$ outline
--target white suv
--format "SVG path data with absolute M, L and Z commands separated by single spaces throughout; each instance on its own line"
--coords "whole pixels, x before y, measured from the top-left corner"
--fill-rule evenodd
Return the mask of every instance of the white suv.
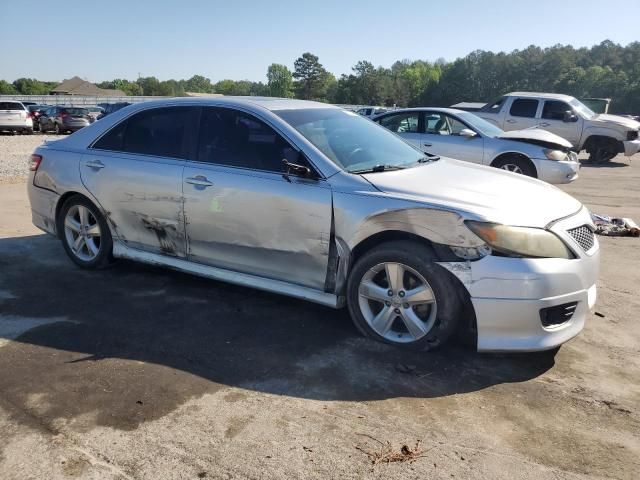
M 0 131 L 17 131 L 22 133 L 33 134 L 33 122 L 31 114 L 25 106 L 21 102 L 15 101 L 0 101 Z

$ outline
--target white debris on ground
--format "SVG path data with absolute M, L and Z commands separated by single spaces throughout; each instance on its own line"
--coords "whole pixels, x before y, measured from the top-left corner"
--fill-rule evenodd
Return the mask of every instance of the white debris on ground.
M 4 133 L 0 135 L 0 183 L 6 183 L 23 179 L 28 175 L 28 161 L 35 148 L 41 144 L 46 140 L 56 140 L 65 137 L 54 135 L 44 135 L 37 133 L 30 135 L 13 135 Z

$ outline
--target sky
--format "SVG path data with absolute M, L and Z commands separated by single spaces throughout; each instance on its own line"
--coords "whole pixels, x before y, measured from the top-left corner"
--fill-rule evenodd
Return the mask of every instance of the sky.
M 475 50 L 508 51 L 525 48 L 532 44 L 544 47 L 560 43 L 581 46 L 591 46 L 607 39 L 623 45 L 640 40 L 640 0 L 562 0 L 512 1 L 494 0 L 475 1 L 383 0 L 264 0 L 201 1 L 191 0 L 128 0 L 88 1 L 65 0 L 59 5 L 51 4 L 38 14 L 38 2 L 0 0 L 0 45 L 9 46 L 0 53 L 0 79 L 11 81 L 23 77 L 54 81 L 77 75 L 93 82 L 122 78 L 134 80 L 140 76 L 157 76 L 160 80 L 187 78 L 199 73 L 215 81 L 223 79 L 266 81 L 267 66 L 272 63 L 286 64 L 291 70 L 296 58 L 307 50 L 319 56 L 320 62 L 336 76 L 349 72 L 356 61 L 363 60 L 387 67 L 399 59 L 453 60 Z

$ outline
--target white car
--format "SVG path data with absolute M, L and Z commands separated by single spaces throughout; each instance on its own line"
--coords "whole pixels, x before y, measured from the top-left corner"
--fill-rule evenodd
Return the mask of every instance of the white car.
M 387 112 L 387 109 L 382 107 L 366 106 L 368 107 L 363 107 L 356 110 L 356 114 L 357 113 L 362 116 L 369 118 L 371 118 L 377 115 Z
M 429 154 L 440 155 L 465 161 L 487 165 L 536 178 L 555 184 L 571 182 L 577 178 L 580 166 L 575 152 L 571 151 L 571 144 L 557 135 L 540 129 L 531 129 L 507 132 L 469 112 L 447 108 L 415 108 L 398 110 L 375 117 L 374 121 L 399 135 L 411 144 Z
M 32 134 L 33 132 L 33 122 L 31 114 L 27 108 L 20 102 L 16 101 L 0 101 L 0 131 L 8 131 Z
M 590 155 L 590 160 L 597 163 L 604 163 L 621 153 L 628 157 L 640 152 L 640 122 L 617 115 L 597 114 L 577 99 L 567 95 L 548 93 L 526 92 L 513 92 L 502 97 L 495 102 L 486 105 L 474 113 L 506 130 L 518 130 L 535 127 L 555 133 L 570 142 L 576 151 L 586 150 Z

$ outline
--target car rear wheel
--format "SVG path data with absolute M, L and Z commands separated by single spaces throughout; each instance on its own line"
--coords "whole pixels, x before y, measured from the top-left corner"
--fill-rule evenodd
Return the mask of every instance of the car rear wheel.
M 112 239 L 109 228 L 104 218 L 93 204 L 82 196 L 73 196 L 66 201 L 61 209 L 58 220 L 58 231 L 67 254 L 76 264 L 84 268 L 94 269 L 106 266 L 111 262 L 112 254 Z
M 443 345 L 455 330 L 462 307 L 458 294 L 458 286 L 451 279 L 448 272 L 434 262 L 434 257 L 427 247 L 413 242 L 400 241 L 383 244 L 363 255 L 354 265 L 348 281 L 347 298 L 350 314 L 356 326 L 365 336 L 404 348 L 416 350 L 429 350 Z
M 537 172 L 530 160 L 516 156 L 505 156 L 495 161 L 492 166 L 512 172 L 535 178 L 537 178 Z

